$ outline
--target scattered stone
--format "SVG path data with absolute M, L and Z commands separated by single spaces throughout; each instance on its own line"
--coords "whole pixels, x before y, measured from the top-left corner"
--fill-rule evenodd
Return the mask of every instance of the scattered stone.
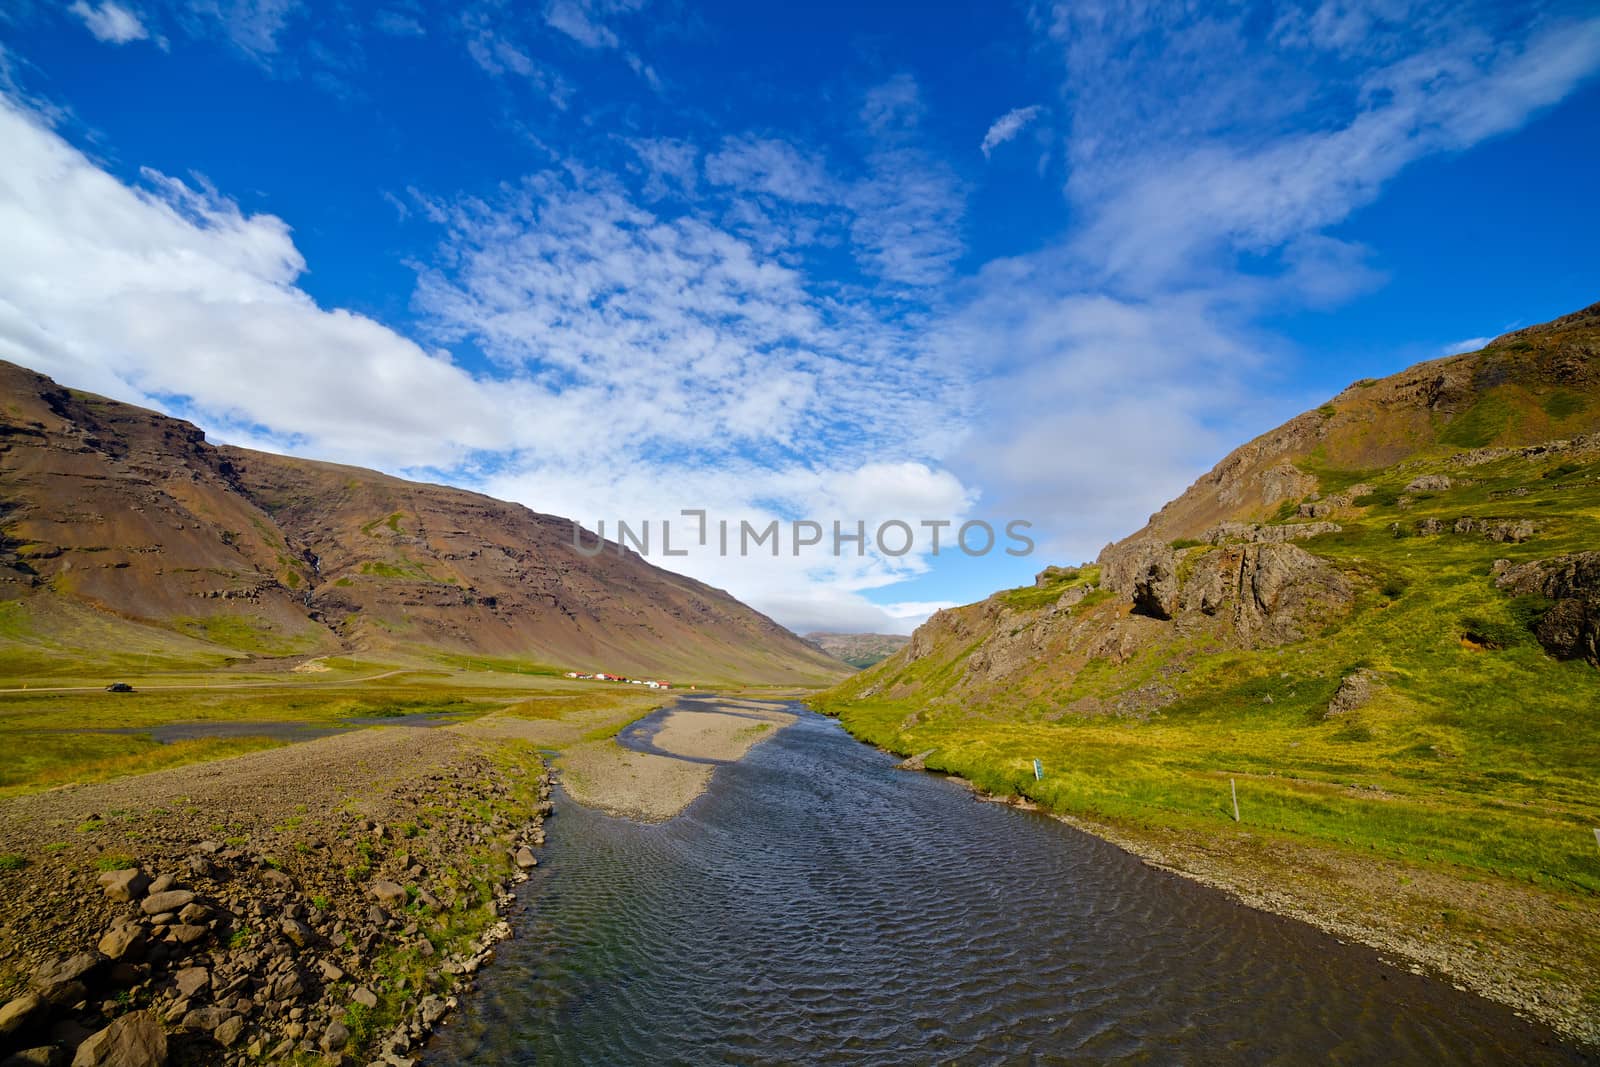
M 294 884 L 292 878 L 284 872 L 275 868 L 268 867 L 261 871 L 259 877 L 262 882 L 275 888 L 284 889 L 292 889 Z
M 192 945 L 206 937 L 210 932 L 207 926 L 185 924 L 171 926 L 167 933 L 167 937 L 179 944 L 186 945 Z
M 215 1027 L 213 1034 L 214 1039 L 225 1048 L 230 1047 L 236 1043 L 242 1034 L 246 1024 L 244 1018 L 238 1014 L 229 1017 Z
M 174 889 L 177 885 L 176 875 L 167 874 L 155 878 L 148 887 L 148 892 L 152 894 L 159 894 Z
M 351 996 L 351 1001 L 369 1009 L 377 1008 L 378 999 L 374 993 L 364 985 L 355 989 Z
M 134 962 L 142 958 L 147 948 L 147 940 L 143 928 L 133 923 L 123 922 L 114 926 L 103 935 L 98 944 L 98 950 L 110 960 L 116 962 L 125 961 Z
M 335 1021 L 328 1026 L 321 1039 L 320 1044 L 323 1050 L 329 1052 L 337 1052 L 343 1050 L 349 1042 L 351 1036 L 347 1027 L 341 1022 Z
M 182 1018 L 181 1026 L 187 1030 L 209 1032 L 213 1031 L 227 1018 L 229 1013 L 219 1006 L 208 1006 L 188 1011 Z
M 211 974 L 206 968 L 197 966 L 180 969 L 175 976 L 175 984 L 181 996 L 185 998 L 191 998 L 211 985 Z
M 22 1050 L 11 1055 L 0 1063 L 0 1067 L 63 1067 L 67 1062 L 66 1054 L 64 1050 L 54 1045 L 48 1045 Z
M 384 880 L 380 880 L 372 884 L 371 890 L 373 894 L 385 908 L 399 908 L 404 906 L 407 902 L 406 890 L 395 882 Z
M 67 1006 L 83 999 L 87 992 L 86 985 L 90 975 L 109 960 L 98 952 L 86 952 L 38 967 L 30 977 L 30 985 L 50 1003 L 59 1006 Z
M 341 981 L 346 977 L 345 971 L 329 960 L 319 960 L 319 967 L 324 980 L 329 983 Z
M 154 1014 L 147 1010 L 132 1012 L 117 1019 L 104 1029 L 92 1035 L 79 1046 L 72 1062 L 72 1067 L 161 1067 L 167 1060 L 168 1051 L 166 1035 Z
M 1452 480 L 1446 475 L 1423 475 L 1410 482 L 1405 488 L 1404 492 L 1440 491 L 1449 490 L 1452 486 Z
M 99 876 L 98 881 L 109 899 L 118 902 L 127 902 L 136 900 L 143 896 L 150 884 L 149 879 L 139 867 L 105 872 Z
M 518 849 L 515 854 L 514 861 L 519 868 L 528 869 L 538 866 L 538 862 L 537 858 L 529 847 L 524 845 Z
M 294 919 L 286 919 L 281 925 L 280 929 L 285 938 L 297 947 L 304 948 L 313 942 L 315 935 L 314 931 L 304 923 Z
M 195 900 L 195 894 L 187 890 L 174 890 L 154 891 L 154 883 L 151 894 L 142 901 L 141 907 L 145 914 L 152 916 L 158 916 L 164 913 L 174 913 Z

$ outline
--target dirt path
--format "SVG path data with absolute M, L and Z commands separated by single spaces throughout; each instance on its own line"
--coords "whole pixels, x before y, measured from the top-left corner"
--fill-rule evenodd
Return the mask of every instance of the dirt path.
M 143 691 L 185 691 L 274 688 L 297 689 L 325 687 L 352 686 L 385 679 L 404 674 L 417 672 L 407 669 L 397 669 L 359 678 L 291 682 L 273 681 L 230 683 L 192 683 L 141 685 L 136 688 Z M 106 686 L 90 686 L 54 687 L 20 687 L 0 688 L 0 694 L 81 693 L 105 691 Z

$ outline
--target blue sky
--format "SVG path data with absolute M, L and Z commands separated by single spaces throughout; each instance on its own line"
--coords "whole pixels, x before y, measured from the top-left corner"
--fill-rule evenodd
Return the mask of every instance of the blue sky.
M 216 438 L 453 482 L 609 528 L 700 506 L 729 519 L 1030 521 L 1040 550 L 1031 558 L 910 555 L 658 559 L 732 591 L 795 628 L 908 629 L 934 608 L 1025 582 L 1045 563 L 1092 558 L 1236 445 L 1345 386 L 1600 299 L 1593 175 L 1600 172 L 1600 20 L 1587 3 L 1029 4 L 731 4 L 604 0 L 509 3 L 304 3 L 299 0 L 21 0 L 0 14 L 0 355 L 70 383 L 193 418 Z

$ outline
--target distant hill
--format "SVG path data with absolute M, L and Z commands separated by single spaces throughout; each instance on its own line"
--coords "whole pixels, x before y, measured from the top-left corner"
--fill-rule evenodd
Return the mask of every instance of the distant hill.
M 527 667 L 571 667 L 699 682 L 818 683 L 841 675 L 840 664 L 726 593 L 609 548 L 592 559 L 573 549 L 570 521 L 455 488 L 415 483 L 367 470 L 211 445 L 196 426 L 160 414 L 70 389 L 24 368 L 0 362 L 0 674 L 37 673 L 130 661 L 183 664 L 282 659 L 351 652 L 498 658 Z
M 872 666 L 899 651 L 910 639 L 904 635 L 831 633 L 827 632 L 815 632 L 804 635 L 807 641 L 834 657 L 859 669 Z

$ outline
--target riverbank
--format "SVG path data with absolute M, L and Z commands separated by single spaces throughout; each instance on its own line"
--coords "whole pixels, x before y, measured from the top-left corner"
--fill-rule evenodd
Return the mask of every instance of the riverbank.
M 1537 887 L 1402 864 L 1380 857 L 1348 852 L 1245 829 L 1206 831 L 1100 820 L 1059 812 L 1017 793 L 996 795 L 957 773 L 931 771 L 964 784 L 980 800 L 1038 812 L 1115 845 L 1149 865 L 1224 892 L 1246 906 L 1300 921 L 1338 938 L 1372 947 L 1409 969 L 1494 1000 L 1593 1049 L 1600 1049 L 1600 968 L 1596 967 L 1595 908 Z M 912 755 L 901 762 L 907 771 L 925 771 L 922 760 Z M 873 744 L 890 755 L 907 755 Z
M 756 701 L 695 699 L 681 702 L 651 719 L 642 739 L 627 746 L 616 736 L 591 740 L 565 749 L 556 760 L 564 789 L 575 802 L 615 815 L 649 821 L 664 821 L 677 815 L 705 790 L 718 764 L 739 760 L 757 743 L 796 720 L 793 715 Z
M 0 913 L 5 916 L 0 945 L 0 1049 L 7 1053 L 39 1048 L 40 1062 L 66 1062 L 82 1044 L 121 1035 L 150 1050 L 165 1045 L 174 1064 L 236 1064 L 310 1056 L 403 1062 L 467 987 L 495 941 L 511 932 L 499 916 L 543 836 L 550 784 L 538 752 L 526 743 L 473 735 L 470 727 L 427 729 L 393 727 L 341 735 L 228 759 L 0 801 Z

